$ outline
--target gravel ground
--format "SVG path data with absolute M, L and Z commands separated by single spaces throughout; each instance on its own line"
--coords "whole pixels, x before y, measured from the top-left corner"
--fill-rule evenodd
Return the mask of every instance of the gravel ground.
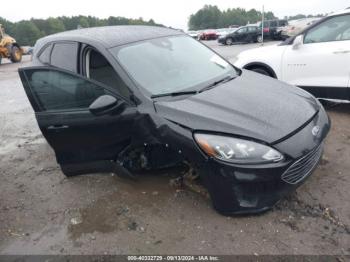
M 252 216 L 226 217 L 220 215 L 213 210 L 209 201 L 200 195 L 187 190 L 177 190 L 169 185 L 169 175 L 180 171 L 168 170 L 162 173 L 142 174 L 136 182 L 119 178 L 112 174 L 97 174 L 75 177 L 67 179 L 60 171 L 56 163 L 53 151 L 43 138 L 37 126 L 33 112 L 25 95 L 17 73 L 18 66 L 28 65 L 28 60 L 26 56 L 21 64 L 6 64 L 0 65 L 0 201 L 0 254 L 216 254 L 317 254 L 350 255 L 350 160 L 350 104 L 337 105 L 327 110 L 332 120 L 332 129 L 326 141 L 325 153 L 320 165 L 308 181 L 293 194 L 279 203 L 273 210 L 261 215 Z M 206 43 L 228 58 L 232 58 L 241 51 L 257 45 L 217 46 L 215 42 Z

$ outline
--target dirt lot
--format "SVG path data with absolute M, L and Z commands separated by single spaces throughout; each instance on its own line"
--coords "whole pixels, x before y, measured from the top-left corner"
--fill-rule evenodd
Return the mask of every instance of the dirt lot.
M 41 135 L 17 74 L 17 67 L 27 63 L 19 64 L 2 64 L 0 68 L 0 254 L 183 254 L 328 254 L 345 255 L 350 253 L 350 104 L 338 105 L 328 110 L 332 123 L 332 130 L 327 139 L 324 157 L 321 164 L 307 182 L 288 198 L 281 201 L 274 209 L 262 215 L 243 217 L 225 217 L 218 214 L 212 209 L 209 201 L 200 195 L 186 190 L 179 191 L 171 187 L 167 175 L 177 170 L 170 170 L 164 173 L 142 175 L 136 182 L 119 178 L 112 174 L 95 174 L 66 179 L 57 166 L 53 152 Z M 237 46 L 216 48 L 232 54 L 237 51 Z

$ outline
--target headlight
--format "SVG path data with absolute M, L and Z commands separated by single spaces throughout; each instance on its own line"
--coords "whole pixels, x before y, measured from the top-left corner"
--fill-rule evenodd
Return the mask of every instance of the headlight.
M 245 164 L 251 164 L 268 163 L 277 162 L 283 159 L 283 155 L 274 149 L 268 146 L 258 143 L 247 140 L 230 137 L 221 136 L 217 135 L 201 134 L 195 134 L 194 137 L 196 141 L 202 150 L 209 156 L 214 157 L 221 160 L 234 163 Z

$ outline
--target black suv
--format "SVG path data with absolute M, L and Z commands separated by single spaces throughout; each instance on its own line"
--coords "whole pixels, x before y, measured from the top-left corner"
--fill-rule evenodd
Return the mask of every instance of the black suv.
M 183 174 L 178 173 L 181 180 L 188 176 L 205 186 L 216 209 L 223 214 L 257 213 L 268 210 L 283 197 L 301 185 L 310 175 L 321 159 L 325 138 L 330 128 L 328 116 L 320 103 L 305 91 L 269 77 L 246 70 L 238 69 L 202 44 L 180 31 L 160 27 L 138 26 L 113 26 L 74 30 L 48 36 L 37 41 L 34 50 L 32 66 L 19 68 L 19 72 L 25 91 L 32 106 L 41 132 L 55 152 L 57 161 L 66 176 L 89 173 L 113 172 L 121 176 L 132 177 L 141 170 L 162 169 L 172 167 L 183 167 Z M 243 40 L 254 40 L 256 35 L 252 35 Z
M 273 20 L 268 20 L 264 21 L 263 30 L 264 34 L 264 38 L 267 38 L 275 40 L 279 40 L 281 39 L 281 35 L 282 27 L 284 27 L 288 25 L 288 21 L 283 19 L 279 20 L 280 19 L 277 19 Z M 262 22 L 259 22 L 257 26 L 261 29 Z
M 244 43 L 249 42 L 247 43 L 254 42 L 261 42 L 261 36 L 260 34 L 261 30 L 256 26 L 243 26 L 232 32 L 226 35 L 219 38 L 218 42 L 225 45 L 231 45 L 234 43 Z

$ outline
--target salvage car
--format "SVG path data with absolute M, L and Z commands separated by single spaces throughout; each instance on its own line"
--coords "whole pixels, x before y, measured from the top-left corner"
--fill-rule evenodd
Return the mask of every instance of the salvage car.
M 199 38 L 201 40 L 216 40 L 218 38 L 218 34 L 217 34 L 216 30 L 212 29 L 207 29 L 200 33 Z
M 304 30 L 296 36 L 288 39 L 281 44 L 253 49 L 240 53 L 234 63 L 237 67 L 251 70 L 286 82 L 290 84 L 298 86 L 308 91 L 318 98 L 342 100 L 350 100 L 350 93 L 349 89 L 350 77 L 350 8 L 343 11 L 334 13 L 316 22 Z
M 114 26 L 75 30 L 48 36 L 37 41 L 31 66 L 18 69 L 20 77 L 42 133 L 55 152 L 57 161 L 66 176 L 95 172 L 109 172 L 129 176 L 138 170 L 163 168 L 185 164 L 208 190 L 214 207 L 223 214 L 257 213 L 268 210 L 284 196 L 302 184 L 315 168 L 321 157 L 325 138 L 330 128 L 328 116 L 320 103 L 310 94 L 302 90 L 256 73 L 236 68 L 209 48 L 184 33 L 166 28 L 142 26 Z
M 235 30 L 230 33 L 225 35 L 218 38 L 218 42 L 225 45 L 231 45 L 234 43 L 245 43 L 258 42 L 262 42 L 261 30 L 256 26 L 244 26 Z

